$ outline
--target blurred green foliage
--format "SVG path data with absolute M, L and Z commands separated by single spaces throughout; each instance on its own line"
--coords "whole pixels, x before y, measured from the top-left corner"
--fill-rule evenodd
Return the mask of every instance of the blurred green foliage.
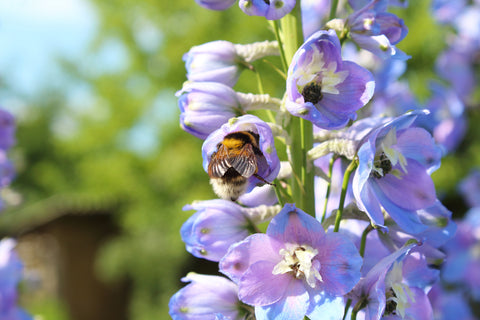
M 186 79 L 182 56 L 192 46 L 220 39 L 238 43 L 247 43 L 275 38 L 263 18 L 245 16 L 236 5 L 221 13 L 200 8 L 193 0 L 164 1 L 142 0 L 121 0 L 107 1 L 93 0 L 101 18 L 99 32 L 83 62 L 60 60 L 69 77 L 68 86 L 47 88 L 38 96 L 29 98 L 29 115 L 18 126 L 18 144 L 12 155 L 17 163 L 18 175 L 12 187 L 24 197 L 24 204 L 6 213 L 5 219 L 15 225 L 15 220 L 50 201 L 73 199 L 77 206 L 89 207 L 101 204 L 120 203 L 114 214 L 122 234 L 107 243 L 99 252 L 97 267 L 99 274 L 107 281 L 127 276 L 133 280 L 130 318 L 134 320 L 168 319 L 168 298 L 181 287 L 179 279 L 189 271 L 191 259 L 179 237 L 180 227 L 192 212 L 182 212 L 183 205 L 198 199 L 209 199 L 214 197 L 202 166 L 201 141 L 181 131 L 178 125 L 178 109 L 174 95 Z M 424 0 L 398 11 L 411 31 L 400 47 L 412 57 L 406 77 L 420 98 L 428 97 L 428 79 L 434 77 L 433 57 L 445 47 L 445 30 L 435 25 L 427 13 L 429 1 Z M 473 163 L 480 163 L 478 143 L 460 147 L 460 159 L 447 157 L 442 168 L 434 177 L 441 193 L 455 192 L 455 183 L 465 176 Z M 95 57 L 111 41 L 119 43 L 127 58 L 126 64 L 118 70 L 102 72 L 102 66 L 94 65 Z M 258 62 L 266 92 L 279 96 L 283 93 L 285 84 L 269 63 Z M 146 152 L 135 152 L 135 130 L 154 121 L 154 147 Z M 70 109 L 66 88 L 73 85 L 84 86 L 91 95 L 89 99 L 75 101 L 76 107 Z M 255 74 L 245 71 L 236 89 L 245 92 L 258 92 Z M 53 303 L 47 303 L 43 310 L 40 303 L 32 307 L 37 312 L 53 315 L 47 319 L 63 319 L 62 312 L 51 311 Z M 472 128 L 469 135 L 480 136 L 479 128 Z M 58 123 L 71 123 L 66 129 L 58 130 Z M 428 31 L 428 42 L 418 29 Z M 153 30 L 153 38 L 141 38 Z M 279 65 L 278 59 L 273 58 L 271 63 Z M 473 119 L 480 120 L 478 112 Z

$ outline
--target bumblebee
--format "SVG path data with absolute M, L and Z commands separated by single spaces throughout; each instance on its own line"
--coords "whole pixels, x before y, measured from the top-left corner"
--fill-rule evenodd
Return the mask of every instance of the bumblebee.
M 248 179 L 253 176 L 265 183 L 273 185 L 257 174 L 258 170 L 258 163 L 261 161 L 266 161 L 261 150 L 259 148 L 259 135 L 250 131 L 233 132 L 225 136 L 222 142 L 217 145 L 217 151 L 212 154 L 208 167 L 208 173 L 211 179 L 210 182 L 214 191 L 220 198 L 234 201 L 245 192 L 248 184 Z

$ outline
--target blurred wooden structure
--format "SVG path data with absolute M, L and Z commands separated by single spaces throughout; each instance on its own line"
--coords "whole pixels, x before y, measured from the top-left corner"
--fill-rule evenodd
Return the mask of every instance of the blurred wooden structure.
M 0 219 L 0 232 L 2 237 L 8 236 L 16 238 L 18 242 L 18 251 L 25 265 L 25 273 L 34 279 L 31 293 L 27 292 L 33 299 L 47 295 L 56 296 L 64 305 L 70 320 L 128 320 L 128 310 L 130 290 L 129 280 L 124 279 L 115 283 L 105 282 L 99 278 L 95 269 L 95 262 L 98 250 L 105 242 L 119 232 L 113 217 L 118 208 L 118 203 L 102 200 L 97 202 L 76 197 L 55 196 L 31 207 L 5 213 Z

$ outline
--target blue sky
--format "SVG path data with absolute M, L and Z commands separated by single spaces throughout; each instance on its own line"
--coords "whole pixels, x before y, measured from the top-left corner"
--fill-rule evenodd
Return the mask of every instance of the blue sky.
M 61 72 L 55 63 L 56 57 L 66 57 L 70 59 L 76 59 L 80 57 L 95 34 L 98 24 L 98 20 L 95 10 L 87 1 L 81 0 L 0 0 L 0 76 L 4 82 L 12 85 L 14 89 L 26 94 L 32 93 L 46 81 L 58 81 Z

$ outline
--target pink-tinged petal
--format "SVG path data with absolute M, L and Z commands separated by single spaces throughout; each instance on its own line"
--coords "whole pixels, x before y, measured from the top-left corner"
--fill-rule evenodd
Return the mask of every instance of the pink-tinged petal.
M 253 234 L 243 241 L 235 244 L 230 247 L 227 253 L 220 261 L 219 265 L 220 271 L 230 277 L 233 281 L 238 282 L 250 265 L 258 261 L 264 260 L 277 264 L 282 258 L 279 253 L 280 248 L 282 247 L 281 244 L 270 238 L 264 234 Z
M 333 94 L 325 93 L 321 101 L 321 105 L 333 112 L 344 114 L 353 112 L 359 109 L 369 102 L 373 95 L 375 86 L 374 77 L 368 70 L 350 61 L 344 61 L 342 71 L 348 71 L 348 77 L 341 83 L 335 87 L 339 90 L 339 94 Z
M 257 320 L 279 320 L 302 319 L 307 311 L 309 295 L 300 281 L 291 281 L 287 289 L 288 290 L 288 294 L 280 300 L 275 303 L 274 304 L 255 308 L 255 315 Z
M 422 128 L 414 127 L 398 133 L 397 138 L 397 143 L 395 147 L 406 159 L 413 159 L 417 161 L 428 168 L 430 166 L 440 161 L 441 156 L 442 156 L 440 148 L 436 146 L 434 140 L 429 132 Z
M 294 204 L 286 204 L 284 207 L 271 222 L 267 230 L 267 235 L 277 240 L 282 243 L 308 244 L 312 245 L 317 243 L 325 236 L 325 232 L 319 221 L 297 208 L 296 208 Z
M 328 233 L 323 240 L 321 246 L 322 250 L 317 255 L 315 259 L 319 261 L 321 266 L 320 273 L 323 280 L 323 288 L 327 293 L 337 295 L 343 295 L 350 291 L 356 284 L 360 280 L 361 274 L 360 270 L 363 262 L 363 260 L 354 244 L 343 235 L 336 233 Z
M 413 159 L 408 159 L 407 168 L 408 172 L 399 178 L 398 178 L 392 174 L 388 174 L 379 179 L 375 179 L 375 182 L 386 197 L 394 204 L 406 210 L 418 210 L 427 208 L 433 205 L 436 200 L 435 186 L 431 178 L 427 173 L 424 166 L 423 166 Z
M 291 287 L 296 288 L 296 286 L 291 284 L 291 282 L 297 282 L 299 286 L 303 287 L 303 284 L 301 280 L 296 279 L 289 273 L 274 275 L 272 272 L 276 264 L 269 261 L 258 261 L 250 266 L 243 275 L 238 283 L 239 287 L 239 299 L 248 304 L 258 306 L 264 306 L 272 304 L 283 298 L 286 293 L 291 294 L 287 290 Z

